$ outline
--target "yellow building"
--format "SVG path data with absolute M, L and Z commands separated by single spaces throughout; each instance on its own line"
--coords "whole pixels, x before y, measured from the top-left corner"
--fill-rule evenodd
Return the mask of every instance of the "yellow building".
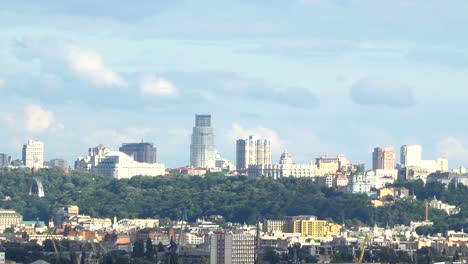
M 384 202 L 383 204 L 383 201 L 379 200 L 371 200 L 372 205 L 375 207 L 379 207 L 383 206 Z
M 392 196 L 392 197 L 394 196 L 394 192 L 392 188 L 383 188 L 378 191 L 379 193 L 379 197 L 382 198 L 388 196 Z
M 329 236 L 337 235 L 340 233 L 341 227 L 340 225 L 334 223 L 330 223 L 325 220 L 319 220 L 314 216 L 306 216 L 298 216 L 288 217 L 283 220 L 264 220 L 263 231 L 266 232 L 275 232 L 292 233 L 301 234 L 301 237 L 310 237 L 319 238 Z
M 336 236 L 340 234 L 342 226 L 338 224 L 334 223 L 328 223 L 328 235 L 331 236 Z
M 323 237 L 327 236 L 328 232 L 328 225 L 327 221 L 321 220 L 311 220 L 307 221 L 302 221 L 301 226 L 301 235 L 304 236 L 319 237 Z

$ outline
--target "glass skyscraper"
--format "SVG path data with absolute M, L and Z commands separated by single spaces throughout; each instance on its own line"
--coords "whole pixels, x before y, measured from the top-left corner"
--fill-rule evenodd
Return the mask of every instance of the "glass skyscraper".
M 193 127 L 193 131 L 191 140 L 190 153 L 190 165 L 194 167 L 207 168 L 214 168 L 215 166 L 216 152 L 214 144 L 214 136 L 213 129 L 211 126 L 211 115 L 198 115 L 198 113 L 195 117 L 195 127 Z

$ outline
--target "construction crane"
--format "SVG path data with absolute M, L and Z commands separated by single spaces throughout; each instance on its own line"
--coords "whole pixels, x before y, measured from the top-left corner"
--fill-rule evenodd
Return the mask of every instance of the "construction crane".
M 49 228 L 48 227 L 47 232 L 46 241 L 48 238 L 51 242 L 53 246 L 56 256 L 56 262 L 58 263 L 61 256 L 60 255 L 59 249 L 56 243 L 54 238 L 52 236 L 51 229 Z
M 353 263 L 362 263 L 364 258 L 366 247 L 367 249 L 367 244 L 370 238 L 368 234 L 366 234 L 363 244 L 360 249 L 361 251 L 358 259 L 355 255 Z

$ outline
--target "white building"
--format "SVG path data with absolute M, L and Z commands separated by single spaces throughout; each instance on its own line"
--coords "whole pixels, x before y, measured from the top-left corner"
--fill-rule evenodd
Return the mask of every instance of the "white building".
M 236 160 L 237 170 L 246 170 L 249 165 L 271 164 L 272 160 L 271 147 L 271 141 L 267 139 L 260 139 L 254 136 L 249 136 L 249 139 L 240 139 L 236 141 Z
M 448 171 L 448 158 L 440 158 L 436 160 L 422 160 L 422 145 L 405 145 L 401 147 L 401 158 L 400 162 L 403 167 L 419 167 L 428 171 L 428 173 L 432 173 L 437 171 L 444 172 Z
M 210 236 L 210 264 L 247 264 L 254 263 L 255 259 L 255 238 L 253 235 L 246 233 L 239 234 L 214 234 Z
M 373 182 L 371 182 L 371 188 L 379 189 L 385 187 L 386 184 L 392 184 L 397 180 L 398 176 L 398 170 L 376 170 L 374 173 L 375 177 Z
M 312 162 L 308 164 L 294 164 L 290 155 L 286 150 L 281 156 L 279 164 L 269 164 L 249 165 L 248 170 L 248 176 L 251 178 L 257 178 L 264 177 L 276 179 L 284 177 L 292 177 L 299 178 L 303 177 L 314 178 L 317 174 L 317 165 Z
M 165 168 L 164 164 L 154 163 L 153 164 L 147 163 L 142 163 L 134 161 L 132 157 L 129 156 L 122 152 L 112 151 L 103 156 L 99 156 L 97 165 L 92 167 L 91 170 L 94 173 L 113 177 L 117 179 L 130 178 L 134 176 L 156 176 L 165 175 Z
M 23 220 L 22 216 L 15 211 L 13 210 L 4 210 L 0 209 L 0 232 L 2 232 L 3 233 L 6 228 L 17 227 L 21 225 Z
M 184 237 L 185 244 L 190 245 L 199 245 L 204 244 L 205 240 L 205 236 L 201 234 L 197 233 L 183 233 Z
M 422 146 L 420 145 L 405 145 L 401 147 L 401 155 L 400 162 L 403 167 L 414 166 L 421 166 L 422 156 Z
M 366 193 L 370 192 L 371 186 L 371 181 L 368 179 L 368 175 L 364 173 L 360 173 L 360 174 L 353 175 L 350 177 L 349 188 L 349 192 L 356 193 Z
M 190 149 L 190 164 L 192 167 L 207 168 L 215 168 L 216 148 L 215 150 L 213 129 L 211 126 L 211 115 L 195 115 L 195 124 L 192 135 Z
M 23 163 L 26 167 L 31 168 L 37 168 L 35 169 L 43 168 L 44 164 L 44 146 L 43 142 L 34 140 L 28 140 L 28 142 L 24 145 L 23 146 L 22 153 L 22 157 Z

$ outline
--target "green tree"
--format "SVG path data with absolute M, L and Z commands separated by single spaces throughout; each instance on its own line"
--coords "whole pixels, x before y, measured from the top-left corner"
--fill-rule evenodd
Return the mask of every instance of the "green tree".
M 138 240 L 134 242 L 133 248 L 132 257 L 137 258 L 141 258 L 145 256 L 145 246 L 143 241 L 142 240 Z
M 146 250 L 145 254 L 146 258 L 151 259 L 155 258 L 154 257 L 154 249 L 152 241 L 150 238 L 147 238 L 146 243 Z

